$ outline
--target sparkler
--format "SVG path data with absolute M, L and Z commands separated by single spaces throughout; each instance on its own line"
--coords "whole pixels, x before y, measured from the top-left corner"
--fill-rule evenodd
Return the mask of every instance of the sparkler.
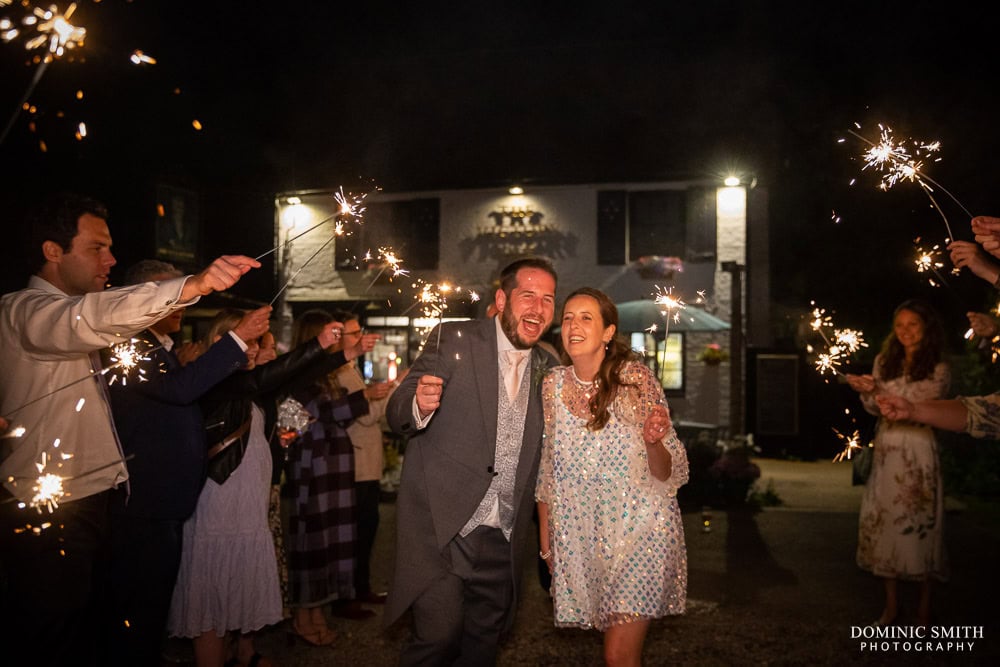
M 366 207 L 362 204 L 371 191 L 377 191 L 381 188 L 375 186 L 372 190 L 359 194 L 345 194 L 341 185 L 334 195 L 334 199 L 338 206 L 337 211 L 311 227 L 256 257 L 257 261 L 285 247 L 295 240 L 324 225 L 333 220 L 338 220 L 333 235 L 344 235 L 345 222 L 353 220 L 361 224 Z
M 65 52 L 78 46 L 83 46 L 86 33 L 86 28 L 73 25 L 69 21 L 76 8 L 76 3 L 71 3 L 62 14 L 56 5 L 50 5 L 48 9 L 35 8 L 20 21 L 24 27 L 35 30 L 35 34 L 25 39 L 25 48 L 30 51 L 45 47 L 47 52 L 39 61 L 32 79 L 0 135 L 0 146 L 3 143 L 51 61 L 62 56 Z M 0 38 L 7 42 L 11 41 L 21 34 L 19 29 L 8 19 L 4 18 L 0 23 Z
M 661 307 L 661 313 L 664 317 L 665 323 L 664 338 L 669 334 L 669 327 L 671 320 L 678 323 L 680 316 L 680 311 L 686 307 L 685 302 L 673 294 L 673 287 L 664 288 L 659 286 L 655 286 L 654 299 L 655 304 Z
M 419 306 L 424 318 L 438 318 L 436 344 L 440 348 L 442 328 L 444 313 L 449 307 L 449 300 L 465 296 L 471 304 L 480 301 L 480 295 L 474 289 L 467 289 L 446 281 L 437 284 L 427 283 L 419 279 L 410 286 L 417 291 L 414 303 L 404 311 L 404 315 L 415 307 Z M 435 369 L 431 374 L 437 374 Z
M 931 286 L 936 287 L 940 285 L 949 286 L 947 282 L 938 270 L 944 268 L 944 263 L 938 259 L 942 254 L 939 245 L 935 245 L 929 250 L 925 250 L 923 247 L 917 246 L 917 255 L 915 263 L 918 273 L 932 272 L 937 278 L 939 282 L 937 282 L 932 278 L 928 276 L 928 281 Z M 956 273 L 958 270 L 956 266 L 952 272 Z
M 880 133 L 879 142 L 874 142 L 853 130 L 847 132 L 869 146 L 862 155 L 865 162 L 862 171 L 870 167 L 874 170 L 882 173 L 879 189 L 886 190 L 903 181 L 915 182 L 919 185 L 944 222 L 948 239 L 954 239 L 947 217 L 934 196 L 932 185 L 944 193 L 971 219 L 972 215 L 968 210 L 953 194 L 922 171 L 925 160 L 932 158 L 942 148 L 939 141 L 927 142 L 910 140 L 909 144 L 895 141 L 890 127 L 879 124 Z M 860 125 L 855 123 L 856 128 L 860 129 Z
M 854 430 L 852 434 L 848 435 L 842 433 L 833 427 L 833 431 L 844 443 L 844 449 L 833 458 L 833 462 L 840 462 L 844 460 L 850 460 L 854 454 L 862 450 L 866 446 L 861 444 L 861 436 L 858 430 Z
M 15 426 L 10 428 L 6 431 L 0 435 L 0 439 L 15 438 L 19 438 L 23 436 L 26 430 L 23 426 Z
M 41 463 L 37 464 L 40 474 L 33 488 L 34 494 L 28 505 L 41 512 L 43 505 L 51 514 L 57 506 L 58 502 L 66 495 L 63 486 L 63 478 L 56 474 L 43 472 L 49 459 L 43 451 Z
M 146 381 L 145 370 L 139 366 L 140 362 L 150 360 L 149 354 L 162 346 L 154 346 L 143 352 L 138 351 L 136 344 L 143 341 L 134 338 L 129 341 L 111 346 L 112 352 L 112 365 L 100 369 L 96 374 L 105 375 L 121 369 L 121 374 L 113 374 L 109 381 L 109 385 L 119 380 L 126 386 L 130 372 L 137 369 L 141 381 Z M 8 412 L 6 416 L 12 415 L 29 406 L 77 384 L 95 377 L 95 372 L 76 379 L 51 391 L 32 399 Z
M 130 56 L 130 60 L 134 65 L 156 64 L 157 60 L 142 51 L 137 49 Z
M 47 509 L 50 514 L 59 506 L 59 502 L 71 493 L 65 490 L 65 482 L 82 478 L 101 471 L 107 468 L 117 466 L 132 459 L 135 455 L 129 455 L 121 460 L 117 460 L 70 477 L 64 477 L 56 473 L 45 471 L 55 457 L 50 457 L 43 451 L 40 461 L 35 464 L 39 472 L 39 476 L 33 479 L 32 497 L 27 503 L 21 502 L 17 503 L 19 509 L 34 508 L 41 514 L 43 509 Z M 14 530 L 19 533 L 29 529 L 36 533 L 50 526 L 47 523 L 34 528 L 29 524 L 23 528 Z M 72 454 L 59 452 L 57 468 L 62 466 L 61 461 L 72 458 Z M 17 478 L 9 476 L 8 481 L 16 485 Z M 60 442 L 57 438 L 52 446 L 58 449 Z
M 995 364 L 1000 356 L 1000 335 L 994 335 L 986 342 L 985 337 L 983 340 L 989 348 L 991 355 L 991 363 Z M 973 328 L 969 328 L 965 333 L 963 337 L 967 340 L 971 340 L 975 337 L 976 333 Z M 1000 315 L 1000 303 L 989 313 L 995 317 Z
M 381 268 L 375 277 L 365 290 L 365 294 L 370 290 L 387 269 L 391 269 L 392 273 L 390 277 L 390 281 L 397 276 L 405 276 L 409 274 L 409 271 L 402 269 L 400 265 L 403 260 L 400 258 L 389 248 L 381 247 L 378 251 L 378 258 L 381 264 Z M 365 261 L 370 262 L 374 259 L 369 250 L 364 257 Z
M 284 291 L 292 282 L 299 273 L 324 249 L 331 243 L 332 243 L 337 236 L 342 233 L 342 229 L 338 228 L 337 232 L 333 235 L 316 250 L 288 280 L 282 286 L 271 300 L 268 305 L 274 306 L 273 305 Z
M 278 291 L 268 305 L 273 305 L 298 274 L 324 249 L 338 237 L 348 234 L 346 224 L 352 221 L 361 224 L 366 207 L 362 204 L 370 192 L 358 194 L 345 194 L 342 185 L 334 195 L 334 199 L 338 205 L 337 212 L 301 233 L 255 258 L 259 260 L 281 248 L 285 247 L 294 240 L 332 220 L 336 220 L 334 231 L 330 238 L 318 248 L 286 282 Z
M 815 363 L 817 369 L 822 376 L 828 372 L 836 375 L 845 376 L 838 368 L 850 355 L 856 353 L 861 347 L 868 347 L 861 331 L 849 329 L 833 329 L 833 322 L 831 317 L 824 310 L 815 306 L 811 314 L 810 327 L 821 336 L 826 346 L 825 351 L 819 352 Z M 831 337 L 827 335 L 825 329 L 832 329 Z M 811 353 L 813 349 L 811 345 L 806 350 Z
M 143 353 L 138 350 L 137 343 L 143 342 L 138 339 L 132 339 L 128 342 L 120 343 L 112 347 L 112 354 L 110 358 L 114 365 L 102 370 L 102 374 L 107 374 L 114 370 L 121 370 L 121 374 L 113 374 L 107 383 L 112 386 L 116 381 L 121 380 L 123 386 L 127 386 L 129 374 L 135 371 L 140 382 L 149 381 L 145 376 L 145 369 L 140 366 L 140 362 L 150 360 L 149 353 L 162 346 L 155 347 Z

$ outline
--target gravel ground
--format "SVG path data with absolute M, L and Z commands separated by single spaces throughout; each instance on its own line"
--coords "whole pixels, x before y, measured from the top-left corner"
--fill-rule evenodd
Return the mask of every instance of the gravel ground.
M 785 506 L 756 511 L 713 511 L 710 532 L 702 532 L 701 512 L 684 512 L 689 562 L 688 610 L 683 616 L 654 621 L 645 646 L 645 665 L 839 665 L 843 664 L 1000 665 L 1000 625 L 995 603 L 1000 592 L 993 565 L 1000 548 L 1000 513 L 995 505 L 949 503 L 945 534 L 952 565 L 952 581 L 935 589 L 935 626 L 980 626 L 982 635 L 967 651 L 861 651 L 861 639 L 851 638 L 852 626 L 863 626 L 879 616 L 882 600 L 880 582 L 854 566 L 859 489 L 850 487 L 849 466 L 760 460 L 764 483 L 771 478 Z M 550 600 L 532 571 L 526 579 L 525 593 L 513 634 L 501 650 L 500 666 L 602 665 L 600 633 L 553 628 Z M 383 631 L 380 608 L 376 617 L 365 621 L 330 620 L 340 636 L 333 648 L 287 647 L 284 625 L 260 632 L 257 648 L 277 665 L 306 667 L 324 665 L 394 665 L 408 631 L 405 622 Z M 391 565 L 395 507 L 383 503 L 374 575 L 376 585 L 387 587 Z M 188 662 L 191 648 L 182 641 L 167 646 L 175 664 Z M 903 605 L 913 609 L 916 591 L 903 586 Z M 903 616 L 901 623 L 909 623 L 913 616 Z

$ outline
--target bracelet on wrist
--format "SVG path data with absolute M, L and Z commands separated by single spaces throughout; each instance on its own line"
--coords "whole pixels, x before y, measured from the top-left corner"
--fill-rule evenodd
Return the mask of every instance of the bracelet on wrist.
M 548 551 L 539 551 L 539 556 L 542 560 L 546 560 L 550 558 L 552 554 L 551 550 L 546 550 Z

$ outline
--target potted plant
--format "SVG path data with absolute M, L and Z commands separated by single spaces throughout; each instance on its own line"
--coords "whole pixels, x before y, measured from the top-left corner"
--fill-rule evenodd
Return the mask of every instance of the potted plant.
M 718 343 L 710 343 L 697 355 L 697 359 L 710 366 L 715 366 L 729 359 L 728 352 L 721 347 Z
M 751 443 L 752 435 L 743 440 L 731 443 L 709 469 L 710 474 L 716 482 L 719 495 L 724 504 L 731 507 L 744 505 L 750 492 L 751 487 L 761 474 L 760 467 L 751 460 L 751 456 L 756 450 Z

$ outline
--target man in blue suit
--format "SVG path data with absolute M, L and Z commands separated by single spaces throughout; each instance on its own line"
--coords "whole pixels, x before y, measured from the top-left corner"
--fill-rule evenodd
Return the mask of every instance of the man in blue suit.
M 192 514 L 206 476 L 206 444 L 203 417 L 197 401 L 210 388 L 246 364 L 246 344 L 262 335 L 268 328 L 269 306 L 248 313 L 233 331 L 183 367 L 174 352 L 170 335 L 179 331 L 183 312 L 178 310 L 136 335 L 138 350 L 148 350 L 148 361 L 142 361 L 145 380 L 133 377 L 126 383 L 116 382 L 110 386 L 110 400 L 114 421 L 129 470 L 130 492 L 120 486 L 111 500 L 111 557 L 108 662 L 120 665 L 157 665 L 179 563 L 183 522 Z M 145 260 L 130 268 L 125 277 L 128 284 L 161 281 L 182 275 L 173 265 L 155 260 Z

